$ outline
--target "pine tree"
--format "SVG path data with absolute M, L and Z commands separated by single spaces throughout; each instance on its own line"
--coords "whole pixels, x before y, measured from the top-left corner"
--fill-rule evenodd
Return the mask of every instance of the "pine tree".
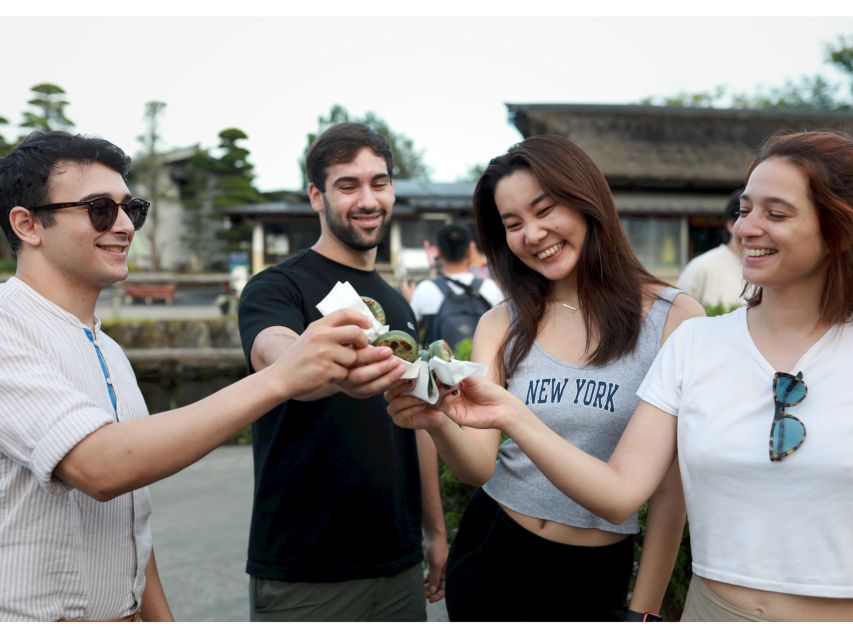
M 21 128 L 33 131 L 50 131 L 59 130 L 66 131 L 74 127 L 74 123 L 65 115 L 65 110 L 69 103 L 65 98 L 65 91 L 57 85 L 49 83 L 42 83 L 30 87 L 35 96 L 27 103 L 34 108 L 23 113 L 23 119 L 21 123 Z
M 363 117 L 352 117 L 345 107 L 335 103 L 327 116 L 322 115 L 318 117 L 318 133 L 307 133 L 307 143 L 300 164 L 302 175 L 303 187 L 307 189 L 307 175 L 303 160 L 310 146 L 321 132 L 331 125 L 346 122 L 362 123 L 368 125 L 386 138 L 391 146 L 394 164 L 393 172 L 394 178 L 407 179 L 405 178 L 430 180 L 430 170 L 423 160 L 424 151 L 416 149 L 414 142 L 404 134 L 393 131 L 386 121 L 372 111 L 368 111 Z
M 219 254 L 240 251 L 249 251 L 252 231 L 248 223 L 240 222 L 226 229 L 222 228 L 217 212 L 223 208 L 245 204 L 260 203 L 267 201 L 253 185 L 253 166 L 249 160 L 250 152 L 239 144 L 249 137 L 239 128 L 228 128 L 219 132 L 218 155 L 206 150 L 199 150 L 190 161 L 187 181 L 182 190 L 182 200 L 187 211 L 185 219 L 185 241 L 200 263 L 206 264 Z

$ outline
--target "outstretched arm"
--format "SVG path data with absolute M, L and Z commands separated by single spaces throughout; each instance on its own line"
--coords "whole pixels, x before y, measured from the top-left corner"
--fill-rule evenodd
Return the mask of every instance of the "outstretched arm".
M 524 406 L 520 400 L 506 390 L 482 378 L 472 377 L 460 383 L 460 394 L 445 396 L 441 407 L 452 421 L 475 427 L 502 430 L 510 436 L 554 485 L 584 507 L 614 523 L 621 523 L 654 493 L 675 457 L 676 418 L 641 400 L 610 460 L 605 462 L 579 449 L 552 431 Z
M 459 394 L 444 396 L 440 409 L 454 422 L 478 428 L 503 430 L 526 453 L 531 460 L 556 487 L 589 510 L 614 523 L 621 523 L 653 494 L 662 481 L 676 455 L 676 417 L 643 401 L 639 403 L 610 459 L 606 462 L 584 452 L 559 436 L 538 419 L 521 401 L 506 390 L 482 378 L 473 377 L 462 381 Z M 683 320 L 705 313 L 699 304 L 686 296 L 678 295 L 672 305 L 663 330 L 664 341 Z
M 332 314 L 310 325 L 272 365 L 227 387 L 208 397 L 185 407 L 135 420 L 108 424 L 95 431 L 76 445 L 53 470 L 57 477 L 98 500 L 105 501 L 173 474 L 204 456 L 243 427 L 286 400 L 304 394 L 325 383 L 344 379 L 358 358 L 356 348 L 371 349 L 361 328 L 367 324 L 367 320 L 354 311 L 346 310 Z
M 391 352 L 377 349 L 359 349 L 357 356 L 357 360 L 351 367 L 346 377 L 339 380 L 330 381 L 294 398 L 301 401 L 309 401 L 321 399 L 340 392 L 359 399 L 368 398 L 383 392 L 405 372 L 405 366 L 400 361 L 390 356 Z M 261 331 L 255 339 L 251 347 L 250 360 L 254 371 L 260 371 L 274 363 L 286 353 L 292 343 L 299 338 L 299 334 L 286 327 L 280 326 L 272 326 Z

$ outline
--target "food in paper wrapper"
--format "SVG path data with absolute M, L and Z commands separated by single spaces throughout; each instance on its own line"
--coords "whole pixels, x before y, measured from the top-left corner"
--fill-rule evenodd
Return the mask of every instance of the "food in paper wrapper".
M 379 336 L 372 344 L 379 347 L 386 346 L 392 349 L 394 355 L 408 362 L 412 363 L 416 361 L 418 357 L 418 352 L 417 343 L 414 338 L 404 331 L 392 330 Z
M 373 345 L 390 347 L 396 357 L 407 363 L 407 368 L 401 379 L 414 381 L 415 385 L 410 394 L 434 405 L 441 398 L 435 381 L 439 381 L 448 386 L 454 386 L 470 375 L 482 375 L 486 368 L 481 364 L 453 359 L 451 350 L 445 341 L 441 340 L 432 343 L 429 348 L 418 351 L 417 341 L 405 331 L 390 331 L 383 318 L 377 315 L 377 310 L 384 312 L 376 301 L 366 296 L 360 296 L 348 282 L 338 282 L 321 302 L 317 304 L 317 308 L 324 316 L 342 308 L 355 309 L 371 320 L 372 328 L 364 330 Z
M 451 348 L 445 340 L 440 339 L 433 342 L 429 345 L 428 353 L 430 357 L 437 357 L 449 363 L 453 357 L 453 353 Z
M 379 302 L 367 296 L 361 296 L 361 300 L 362 300 L 379 323 L 385 326 L 386 322 L 386 315 L 383 308 Z

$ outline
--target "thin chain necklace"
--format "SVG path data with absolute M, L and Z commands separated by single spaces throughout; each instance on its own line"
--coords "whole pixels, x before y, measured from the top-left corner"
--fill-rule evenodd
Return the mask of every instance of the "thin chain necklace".
M 561 305 L 569 310 L 573 313 L 577 311 L 578 307 L 572 305 L 565 302 L 560 301 L 556 300 L 552 300 L 554 301 L 549 301 L 549 304 L 557 304 Z

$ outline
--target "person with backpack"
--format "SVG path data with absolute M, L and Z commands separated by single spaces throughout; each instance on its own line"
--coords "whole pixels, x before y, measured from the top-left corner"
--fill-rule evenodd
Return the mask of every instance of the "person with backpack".
M 410 304 L 423 331 L 422 340 L 425 345 L 439 339 L 444 339 L 455 349 L 460 342 L 473 336 L 480 316 L 503 300 L 503 295 L 493 279 L 476 277 L 471 270 L 471 234 L 465 226 L 450 224 L 441 228 L 437 234 L 436 243 L 443 268 L 435 278 L 422 281 L 415 290 Z

